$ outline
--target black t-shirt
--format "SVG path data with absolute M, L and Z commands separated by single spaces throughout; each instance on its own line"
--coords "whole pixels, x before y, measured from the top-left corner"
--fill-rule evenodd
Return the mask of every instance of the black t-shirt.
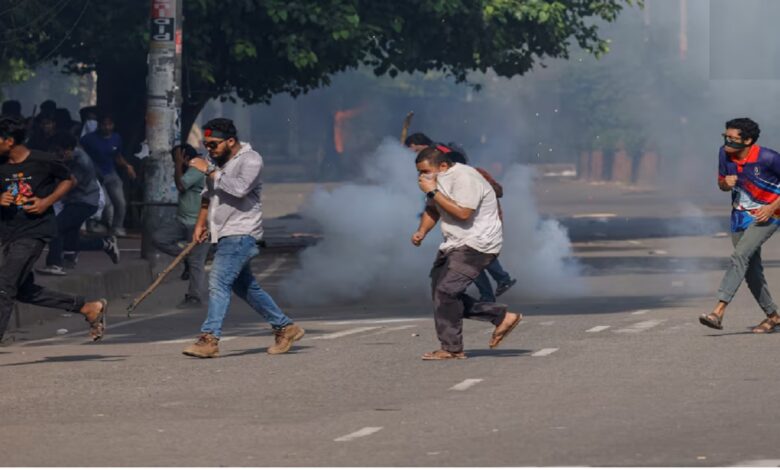
M 0 240 L 4 243 L 23 238 L 39 239 L 47 242 L 56 235 L 57 231 L 54 209 L 50 207 L 45 213 L 37 215 L 27 213 L 23 209 L 26 200 L 33 196 L 40 198 L 49 196 L 60 182 L 70 178 L 70 171 L 64 164 L 53 155 L 32 149 L 30 154 L 23 162 L 16 164 L 10 163 L 7 157 L 0 157 L 0 184 L 3 192 L 10 191 L 15 198 L 15 203 L 7 207 L 0 207 Z

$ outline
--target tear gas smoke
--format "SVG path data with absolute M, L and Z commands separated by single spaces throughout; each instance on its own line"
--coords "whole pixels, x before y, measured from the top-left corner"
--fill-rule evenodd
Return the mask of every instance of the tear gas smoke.
M 322 227 L 323 239 L 319 244 L 304 251 L 300 256 L 301 268 L 284 280 L 281 287 L 283 296 L 292 304 L 301 305 L 347 302 L 369 297 L 375 300 L 390 300 L 400 302 L 417 301 L 426 302 L 429 298 L 428 272 L 442 237 L 438 229 L 433 230 L 419 248 L 409 242 L 419 222 L 417 216 L 423 209 L 424 197 L 418 187 L 413 153 L 388 137 L 366 162 L 363 173 L 369 184 L 348 183 L 331 191 L 317 190 L 302 209 L 302 215 L 319 223 Z M 506 269 L 518 280 L 518 284 L 504 296 L 508 300 L 520 300 L 526 295 L 559 295 L 581 291 L 574 266 L 566 265 L 565 258 L 570 255 L 570 244 L 565 230 L 554 220 L 541 221 L 531 191 L 531 171 L 521 165 L 508 169 L 504 183 L 506 196 L 502 201 L 504 208 L 504 247 L 500 258 Z

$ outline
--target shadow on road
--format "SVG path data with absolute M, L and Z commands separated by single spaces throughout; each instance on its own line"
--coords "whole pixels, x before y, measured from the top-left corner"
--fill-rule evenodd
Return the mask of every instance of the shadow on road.
M 532 350 L 520 349 L 480 349 L 476 350 L 466 350 L 466 353 L 469 358 L 484 357 L 511 357 L 526 356 L 533 352 Z
M 40 360 L 0 365 L 0 367 L 4 367 L 30 365 L 38 364 L 61 363 L 89 361 L 110 362 L 115 362 L 124 360 L 128 356 L 120 355 L 70 355 L 68 356 L 50 356 Z
M 219 357 L 223 358 L 236 357 L 251 355 L 255 355 L 260 354 L 267 355 L 267 347 L 263 347 L 261 348 L 255 348 L 238 352 L 228 354 L 224 354 Z M 283 355 L 293 355 L 301 353 L 306 353 L 306 349 L 311 349 L 311 346 L 294 346 L 291 350 Z

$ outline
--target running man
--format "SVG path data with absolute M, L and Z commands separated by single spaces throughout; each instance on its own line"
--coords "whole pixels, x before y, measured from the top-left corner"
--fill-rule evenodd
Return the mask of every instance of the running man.
M 488 302 L 479 302 L 467 295 L 465 290 L 497 256 L 501 249 L 503 240 L 501 222 L 495 193 L 488 183 L 474 168 L 458 163 L 453 163 L 449 156 L 436 148 L 429 147 L 421 151 L 415 160 L 419 175 L 418 184 L 428 200 L 428 204 L 422 216 L 418 229 L 412 237 L 412 243 L 418 247 L 440 219 L 444 238 L 430 273 L 436 330 L 442 348 L 422 355 L 422 360 L 464 359 L 462 331 L 463 318 L 492 322 L 496 326 L 489 343 L 490 348 L 496 348 L 522 319 L 522 314 L 507 312 L 507 305 Z
M 778 215 L 780 203 L 780 155 L 773 150 L 756 145 L 761 131 L 757 123 L 748 118 L 737 118 L 727 122 L 723 135 L 724 143 L 719 152 L 719 166 L 718 187 L 725 192 L 730 191 L 732 196 L 731 231 L 734 248 L 729 265 L 718 290 L 718 302 L 712 313 L 700 315 L 700 321 L 703 325 L 720 330 L 726 310 L 744 279 L 767 318 L 751 329 L 753 333 L 770 333 L 780 324 L 780 318 L 764 277 L 761 256 L 761 247 L 776 231 L 780 222 Z
M 210 161 L 200 158 L 191 159 L 189 165 L 207 176 L 200 210 L 192 238 L 205 242 L 210 235 L 210 241 L 217 245 L 209 279 L 208 313 L 197 342 L 184 350 L 182 354 L 202 358 L 210 358 L 219 356 L 218 344 L 222 331 L 222 325 L 231 303 L 231 291 L 243 299 L 272 325 L 276 343 L 267 349 L 268 354 L 280 354 L 289 351 L 293 343 L 303 337 L 305 332 L 281 311 L 270 295 L 261 288 L 251 270 L 250 261 L 259 254 L 258 243 L 263 237 L 261 194 L 263 161 L 261 156 L 247 143 L 240 142 L 233 122 L 228 119 L 220 118 L 209 121 L 204 127 L 204 147 L 209 151 Z
M 40 256 L 45 245 L 57 235 L 57 227 L 53 204 L 63 198 L 75 184 L 68 168 L 49 154 L 29 149 L 24 144 L 27 132 L 24 122 L 18 118 L 0 117 L 0 243 L 2 254 L 0 265 L 0 340 L 5 332 L 16 301 L 83 314 L 90 327 L 89 333 L 94 342 L 102 339 L 105 329 L 105 316 L 108 303 L 103 299 L 87 302 L 80 296 L 57 292 L 35 284 L 33 266 Z

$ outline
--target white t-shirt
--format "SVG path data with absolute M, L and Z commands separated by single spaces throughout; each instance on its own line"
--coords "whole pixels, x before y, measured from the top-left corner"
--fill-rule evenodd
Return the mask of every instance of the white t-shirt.
M 437 175 L 437 188 L 444 195 L 451 199 L 461 207 L 475 210 L 471 217 L 464 221 L 459 220 L 449 214 L 441 208 L 437 207 L 440 214 L 441 228 L 445 240 L 440 246 L 440 250 L 446 252 L 459 247 L 468 246 L 482 253 L 498 254 L 502 247 L 503 238 L 501 221 L 499 217 L 498 203 L 494 190 L 486 180 L 472 167 L 456 163 L 448 170 Z

